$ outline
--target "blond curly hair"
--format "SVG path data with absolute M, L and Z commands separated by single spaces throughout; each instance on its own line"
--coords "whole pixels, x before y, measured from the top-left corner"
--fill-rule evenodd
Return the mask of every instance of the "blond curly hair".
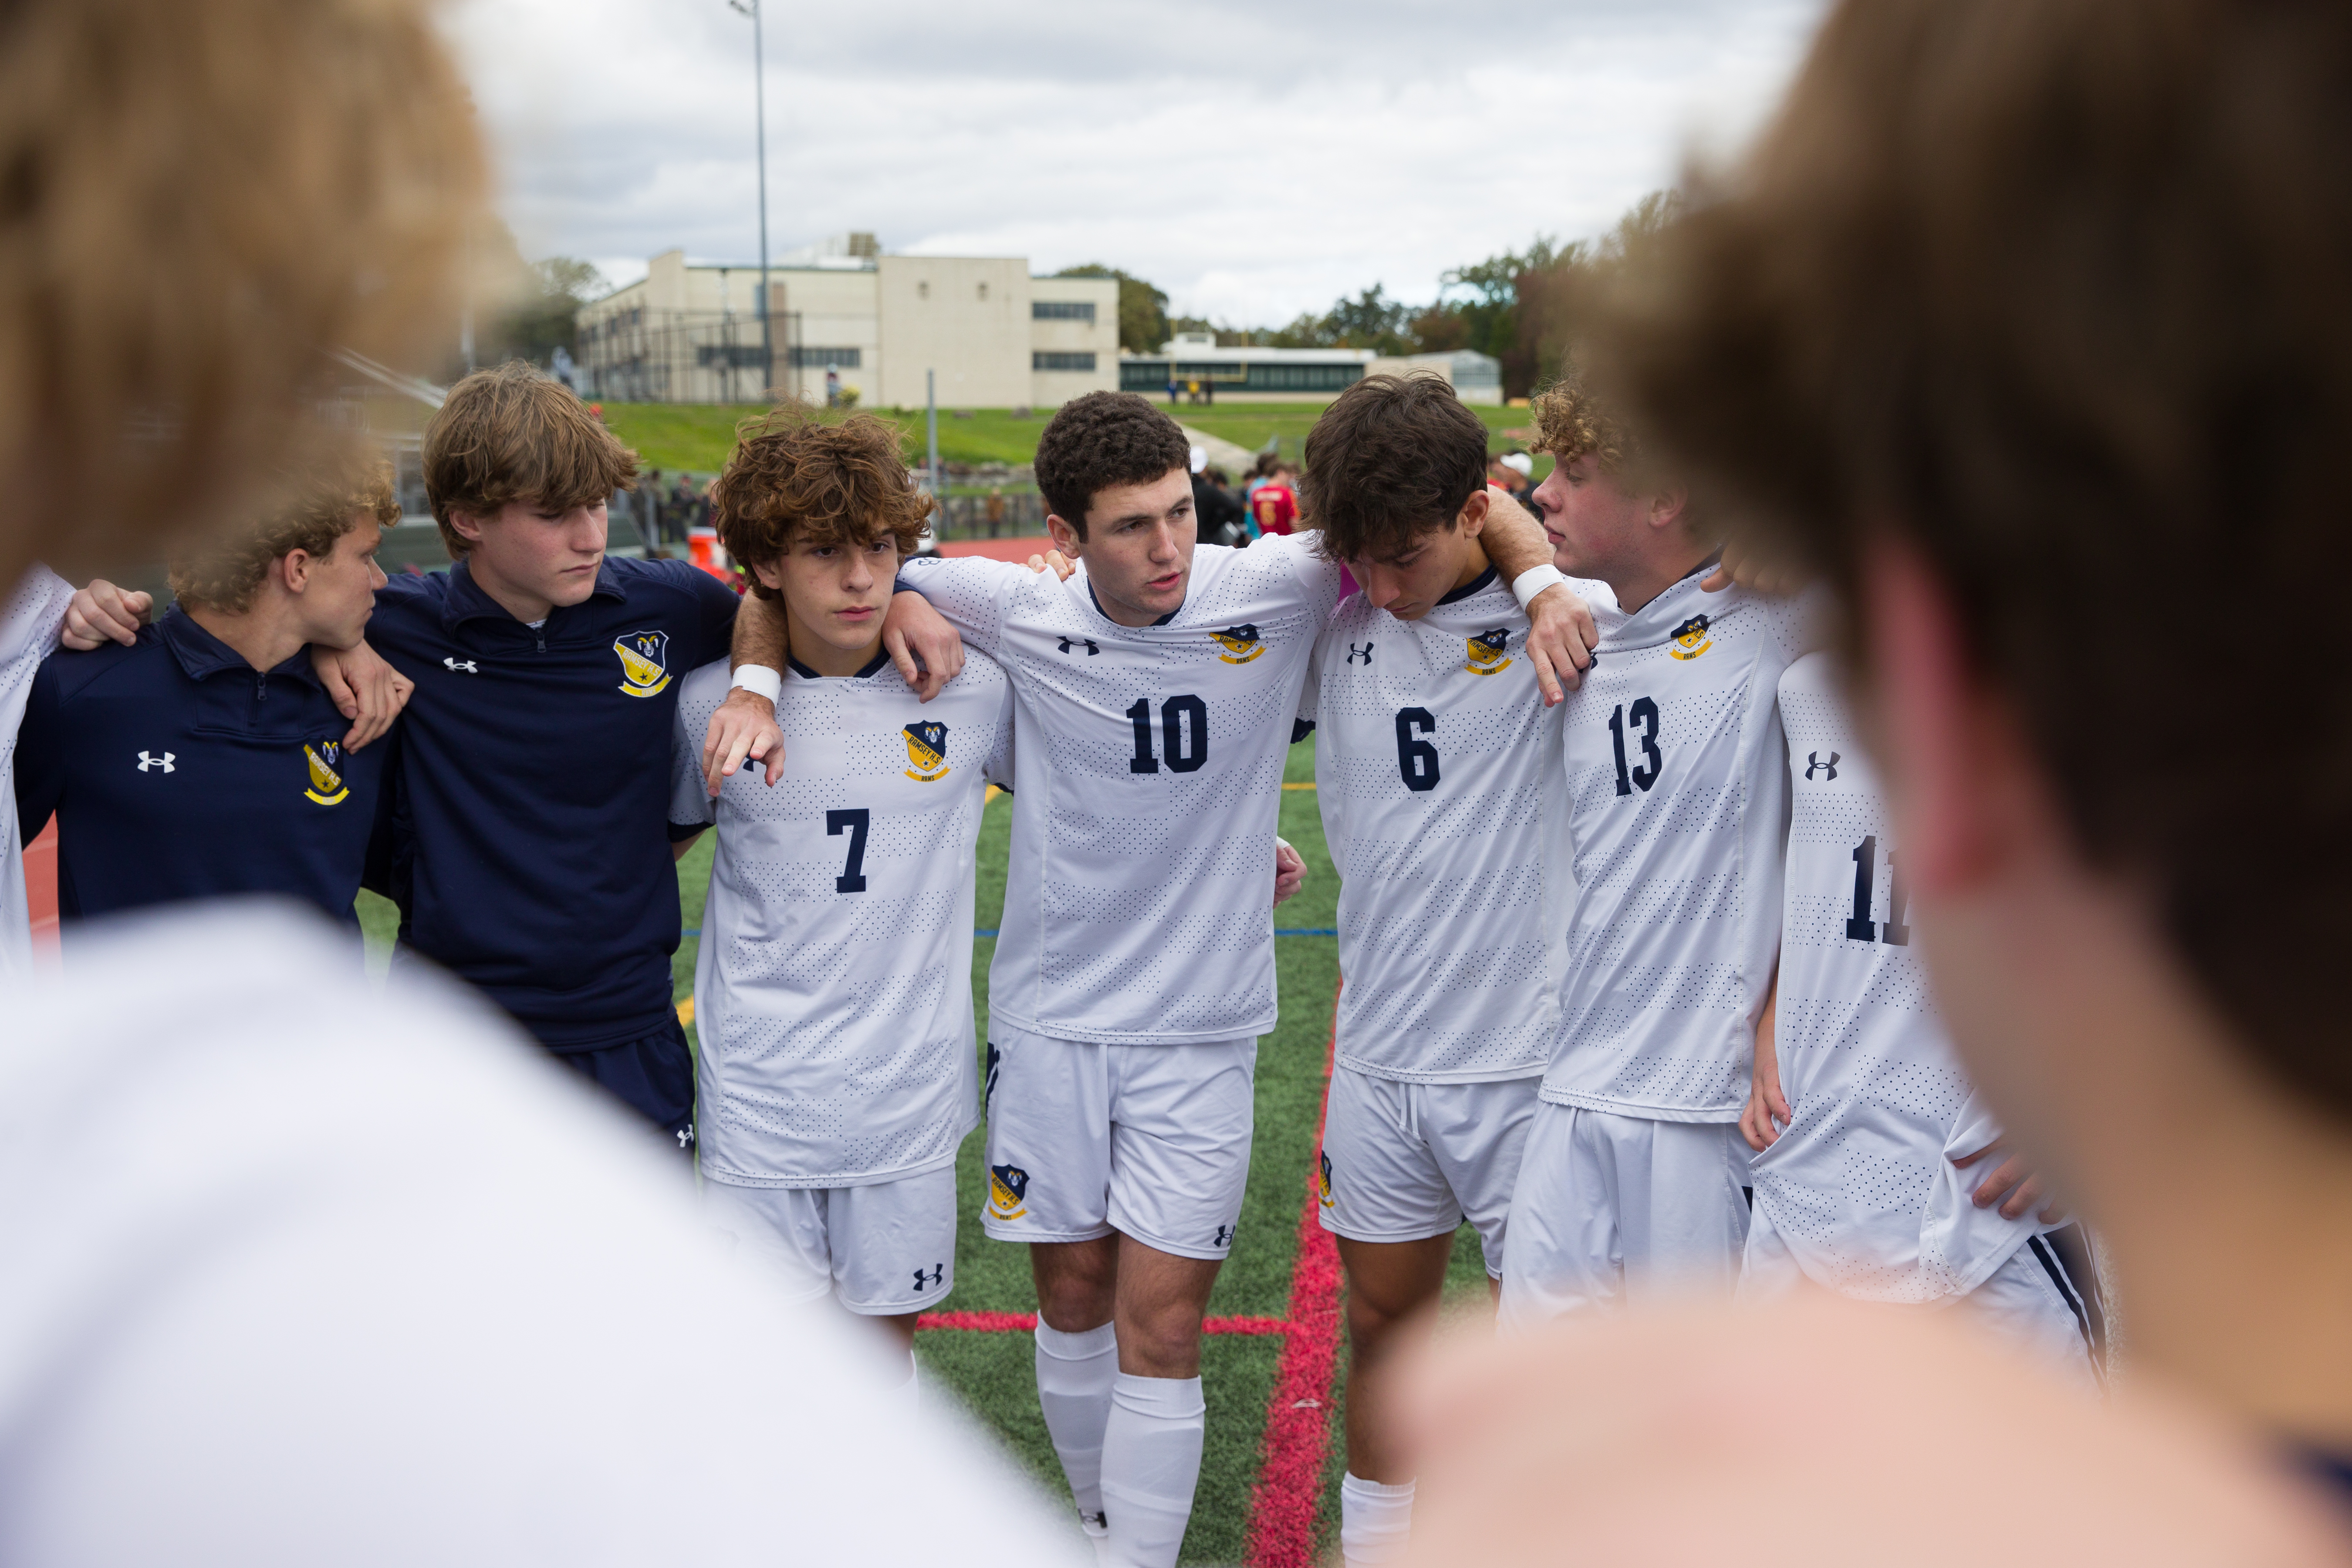
M 174 596 L 184 603 L 233 615 L 249 611 L 274 562 L 299 548 L 314 557 L 327 556 L 366 514 L 383 529 L 397 524 L 401 514 L 390 462 L 356 442 L 331 450 L 302 469 L 280 474 L 278 488 L 288 499 L 251 527 L 219 536 L 169 563 L 169 582 Z

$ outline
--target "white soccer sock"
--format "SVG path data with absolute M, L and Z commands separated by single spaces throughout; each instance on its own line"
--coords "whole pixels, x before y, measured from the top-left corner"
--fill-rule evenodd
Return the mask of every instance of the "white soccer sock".
M 1344 1476 L 1341 1489 L 1341 1547 L 1345 1568 L 1374 1568 L 1392 1562 L 1402 1552 L 1408 1539 L 1416 1482 L 1391 1485 L 1369 1481 L 1349 1473 Z
M 1110 1561 L 1121 1568 L 1173 1568 L 1189 1521 L 1202 1455 L 1205 1409 L 1201 1378 L 1162 1379 L 1119 1373 L 1114 1381 L 1102 1454 L 1102 1491 L 1109 1526 Z
M 1035 1329 L 1035 1375 L 1045 1419 L 1087 1533 L 1097 1536 L 1103 1529 L 1102 1460 L 1105 1428 L 1111 1410 L 1112 1383 L 1117 1373 L 1117 1345 L 1114 1323 L 1075 1333 L 1055 1330 L 1040 1319 Z

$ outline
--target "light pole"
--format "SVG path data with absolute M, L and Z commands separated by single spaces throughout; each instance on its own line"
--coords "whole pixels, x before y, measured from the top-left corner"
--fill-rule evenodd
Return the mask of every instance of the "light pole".
M 764 52 L 761 0 L 727 0 L 730 6 L 753 20 L 755 39 L 755 104 L 759 189 L 760 233 L 760 276 L 758 312 L 761 329 L 763 357 L 762 401 L 766 399 L 774 380 L 773 346 L 770 305 L 769 253 L 764 125 Z

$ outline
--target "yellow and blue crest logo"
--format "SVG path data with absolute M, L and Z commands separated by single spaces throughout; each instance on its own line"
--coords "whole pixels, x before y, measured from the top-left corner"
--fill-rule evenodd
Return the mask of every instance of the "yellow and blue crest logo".
M 1328 1153 L 1318 1151 L 1319 1170 L 1318 1175 L 1318 1194 L 1320 1205 L 1327 1208 L 1333 1206 L 1335 1203 L 1332 1182 L 1332 1165 Z
M 327 739 L 305 742 L 303 752 L 307 765 L 308 785 L 304 792 L 306 797 L 321 805 L 335 805 L 347 798 L 350 791 L 341 773 L 341 746 L 340 740 Z
M 1238 665 L 1249 662 L 1263 654 L 1266 646 L 1261 639 L 1259 629 L 1253 624 L 1245 624 L 1210 633 L 1210 637 L 1223 650 L 1219 657 L 1223 662 Z
M 650 698 L 666 689 L 672 678 L 666 667 L 667 633 L 656 630 L 628 633 L 615 639 L 612 647 L 621 661 L 625 679 L 619 689 L 634 698 Z
M 1487 676 L 1500 672 L 1513 662 L 1508 654 L 1509 631 L 1499 628 L 1473 636 L 1466 639 L 1466 670 L 1475 675 Z
M 951 771 L 945 758 L 947 726 L 938 721 L 926 721 L 908 723 L 902 730 L 911 765 L 905 775 L 919 782 L 935 782 Z
M 1025 1192 L 1030 1180 L 1029 1173 L 1018 1167 L 1008 1163 L 990 1166 L 989 1197 L 987 1214 L 989 1217 L 1007 1221 L 1025 1215 Z
M 1712 623 L 1709 616 L 1701 614 L 1693 616 L 1676 627 L 1672 635 L 1675 646 L 1667 649 L 1671 657 L 1685 661 L 1698 658 L 1712 647 L 1709 630 Z

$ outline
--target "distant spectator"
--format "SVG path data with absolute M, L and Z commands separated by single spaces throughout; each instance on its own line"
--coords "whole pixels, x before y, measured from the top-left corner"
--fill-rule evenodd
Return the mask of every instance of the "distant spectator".
M 1249 511 L 1259 534 L 1287 534 L 1294 531 L 1297 517 L 1296 470 L 1288 464 L 1276 464 L 1272 474 L 1251 493 L 1248 500 Z
M 1239 503 L 1225 490 L 1213 482 L 1207 475 L 1207 456 L 1204 448 L 1196 445 L 1190 449 L 1190 464 L 1196 514 L 1197 543 L 1239 545 L 1247 542 L 1244 515 Z
M 825 397 L 827 408 L 836 408 L 840 406 L 842 385 L 837 368 L 827 367 L 824 379 Z
M 1507 477 L 1500 481 L 1520 505 L 1531 508 L 1533 458 L 1525 451 L 1514 451 L 1503 455 L 1497 462 Z
M 648 546 L 665 542 L 667 537 L 664 531 L 664 504 L 661 491 L 662 471 L 656 468 L 649 471 L 637 497 L 642 508 L 643 521 Z
M 985 513 L 988 535 L 992 540 L 999 537 L 1006 513 L 1006 503 L 1002 487 L 992 487 L 986 500 Z

